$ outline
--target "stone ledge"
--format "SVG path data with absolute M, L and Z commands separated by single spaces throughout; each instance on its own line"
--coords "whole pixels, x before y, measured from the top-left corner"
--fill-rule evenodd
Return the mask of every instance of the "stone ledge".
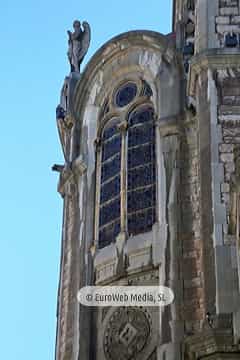
M 215 359 L 223 359 L 227 357 L 224 357 L 230 355 L 229 360 L 233 354 L 233 359 L 239 358 L 240 352 L 240 344 L 234 344 L 234 340 L 232 335 L 226 330 L 221 330 L 213 329 L 209 328 L 204 330 L 200 333 L 189 337 L 184 341 L 185 353 L 188 354 L 190 360 L 205 359 L 213 359 L 217 354 L 221 354 L 222 357 L 215 357 Z
M 157 250 L 153 243 L 154 242 L 153 235 L 154 237 L 153 231 L 130 237 L 125 241 L 123 243 L 121 249 L 117 248 L 117 244 L 119 239 L 119 234 L 115 243 L 113 243 L 101 249 L 97 249 L 93 254 L 94 260 L 94 268 L 96 275 L 96 285 L 105 285 L 117 280 L 123 276 L 139 273 L 152 269 L 157 265 L 153 263 L 154 257 L 153 251 Z

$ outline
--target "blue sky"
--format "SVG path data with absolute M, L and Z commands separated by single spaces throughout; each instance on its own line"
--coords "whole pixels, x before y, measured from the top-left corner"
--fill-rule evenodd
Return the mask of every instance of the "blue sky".
M 129 30 L 146 29 L 167 33 L 171 31 L 171 0 L 150 0 L 146 1 L 124 0 L 117 2 L 110 0 L 80 2 L 75 0 L 62 1 L 50 0 L 33 1 L 27 0 L 18 1 L 14 0 L 0 2 L 0 18 L 1 22 L 0 41 L 1 50 L 0 63 L 0 74 L 1 80 L 0 93 L 1 115 L 0 148 L 1 166 L 0 189 L 1 258 L 0 265 L 1 282 L 0 317 L 1 358 L 8 360 L 52 360 L 54 356 L 56 317 L 56 304 L 59 268 L 62 215 L 62 201 L 56 190 L 58 176 L 50 170 L 53 163 L 61 163 L 63 159 L 57 133 L 55 118 L 55 108 L 59 101 L 60 90 L 65 76 L 70 72 L 66 54 L 67 48 L 67 29 L 72 30 L 73 19 L 87 20 L 92 26 L 92 40 L 89 52 L 84 62 L 85 64 L 97 49 L 113 36 Z

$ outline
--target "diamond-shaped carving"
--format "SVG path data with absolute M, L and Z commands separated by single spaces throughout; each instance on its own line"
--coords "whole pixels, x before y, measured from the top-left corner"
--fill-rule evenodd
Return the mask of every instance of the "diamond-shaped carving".
M 129 345 L 135 337 L 137 333 L 137 330 L 129 323 L 128 322 L 120 334 L 119 338 L 120 340 L 125 346 L 129 346 Z

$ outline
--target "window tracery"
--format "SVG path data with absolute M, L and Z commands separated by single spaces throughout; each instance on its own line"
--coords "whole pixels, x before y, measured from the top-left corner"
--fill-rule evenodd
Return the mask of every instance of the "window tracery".
M 137 94 L 137 86 L 136 84 L 132 82 L 130 82 L 123 84 L 117 91 L 115 96 L 115 100 L 114 103 L 119 107 L 123 107 L 127 105 L 131 102 L 133 101 Z
M 111 118 L 111 108 L 108 114 L 109 119 L 101 131 L 101 154 L 99 158 L 100 175 L 99 184 L 100 192 L 99 197 L 98 230 L 97 228 L 98 244 L 99 248 L 103 248 L 116 240 L 116 236 L 121 232 L 128 233 L 128 235 L 135 235 L 145 232 L 150 231 L 155 221 L 156 185 L 155 154 L 155 138 L 154 115 L 153 107 L 149 99 L 152 94 L 150 86 L 143 80 L 141 90 L 133 81 L 129 81 L 119 87 L 113 94 L 114 115 Z M 119 115 L 115 114 L 119 109 Z

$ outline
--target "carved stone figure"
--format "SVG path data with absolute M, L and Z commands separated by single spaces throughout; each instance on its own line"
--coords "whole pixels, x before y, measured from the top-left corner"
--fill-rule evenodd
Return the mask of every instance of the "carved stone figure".
M 69 40 L 68 41 L 69 48 L 68 51 L 68 57 L 70 64 L 71 68 L 71 72 L 80 72 L 80 66 L 88 50 L 90 43 L 91 33 L 89 23 L 85 22 L 81 25 L 80 21 L 76 20 L 75 20 L 73 24 L 74 32 L 68 31 Z M 82 29 L 83 26 L 83 31 Z

